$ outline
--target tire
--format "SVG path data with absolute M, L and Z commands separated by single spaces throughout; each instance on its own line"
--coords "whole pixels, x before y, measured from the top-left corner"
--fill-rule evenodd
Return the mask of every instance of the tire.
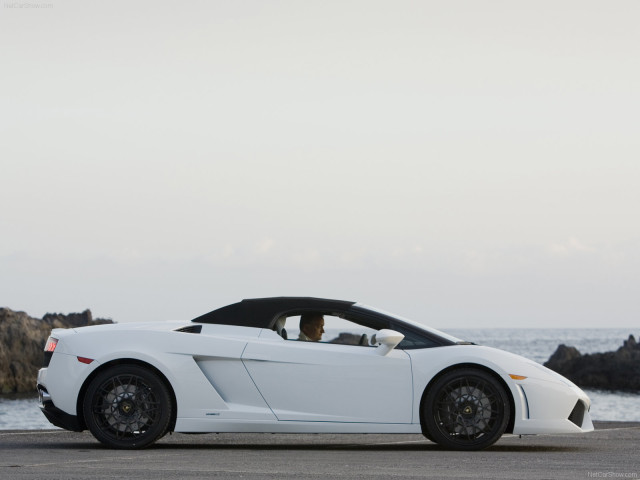
M 494 444 L 506 430 L 510 416 L 510 404 L 506 391 L 500 382 L 487 372 L 472 368 L 464 368 L 451 371 L 438 378 L 428 391 L 423 406 L 423 434 L 429 439 L 448 449 L 472 451 L 484 449 Z
M 172 412 L 172 403 L 170 394 L 165 384 L 156 374 L 145 368 L 137 365 L 117 365 L 98 374 L 88 386 L 83 402 L 83 414 L 87 426 L 96 439 L 110 447 L 118 449 L 140 449 L 149 446 L 167 432 Z

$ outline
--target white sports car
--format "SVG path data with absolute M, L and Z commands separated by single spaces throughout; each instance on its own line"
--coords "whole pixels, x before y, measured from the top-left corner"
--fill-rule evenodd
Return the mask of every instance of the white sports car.
M 168 432 L 375 433 L 420 433 L 448 449 L 479 450 L 494 444 L 503 434 L 579 433 L 593 430 L 589 398 L 573 383 L 537 363 L 511 353 L 466 342 L 420 324 L 353 302 L 301 297 L 280 297 L 245 300 L 213 311 L 188 322 L 136 323 L 93 326 L 73 329 L 54 329 L 45 347 L 45 362 L 36 379 L 41 409 L 52 424 L 75 432 L 88 428 L 98 440 L 113 448 L 145 448 Z

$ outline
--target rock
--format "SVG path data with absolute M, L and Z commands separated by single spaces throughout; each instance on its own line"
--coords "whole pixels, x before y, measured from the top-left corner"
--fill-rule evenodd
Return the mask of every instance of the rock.
M 81 313 L 73 313 L 66 315 L 54 313 L 48 313 L 41 319 L 30 317 L 24 312 L 16 311 L 6 308 L 0 308 L 0 394 L 36 392 L 35 384 L 38 370 L 42 367 L 44 345 L 53 328 L 69 328 L 107 323 L 114 323 L 110 320 L 102 319 L 93 319 L 89 309 Z
M 573 362 L 576 358 L 580 358 L 582 356 L 580 352 L 574 347 L 569 347 L 561 343 L 545 365 L 549 368 L 555 371 L 558 371 L 558 369 L 564 369 L 569 363 Z
M 629 340 L 627 340 L 623 342 L 623 347 L 621 348 L 630 349 L 634 349 L 638 347 L 638 345 L 633 335 L 630 335 L 628 339 Z
M 587 388 L 640 392 L 640 347 L 632 334 L 617 351 L 582 355 L 576 348 L 560 345 L 544 365 L 569 379 L 580 387 Z

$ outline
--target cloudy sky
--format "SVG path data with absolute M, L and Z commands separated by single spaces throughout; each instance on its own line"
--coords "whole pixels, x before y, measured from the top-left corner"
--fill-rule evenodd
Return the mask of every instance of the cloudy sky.
M 638 327 L 640 316 L 640 28 L 640 2 L 632 1 L 232 1 L 108 1 L 17 0 L 0 7 L 0 305 L 34 315 L 85 310 L 122 322 L 190 318 L 245 297 L 308 295 L 361 301 L 437 327 Z

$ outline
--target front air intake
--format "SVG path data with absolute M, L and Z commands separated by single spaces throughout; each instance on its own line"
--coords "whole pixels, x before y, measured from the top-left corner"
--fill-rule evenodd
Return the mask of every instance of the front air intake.
M 582 401 L 578 401 L 574 407 L 568 418 L 572 423 L 581 428 L 584 419 L 585 409 L 584 405 Z

